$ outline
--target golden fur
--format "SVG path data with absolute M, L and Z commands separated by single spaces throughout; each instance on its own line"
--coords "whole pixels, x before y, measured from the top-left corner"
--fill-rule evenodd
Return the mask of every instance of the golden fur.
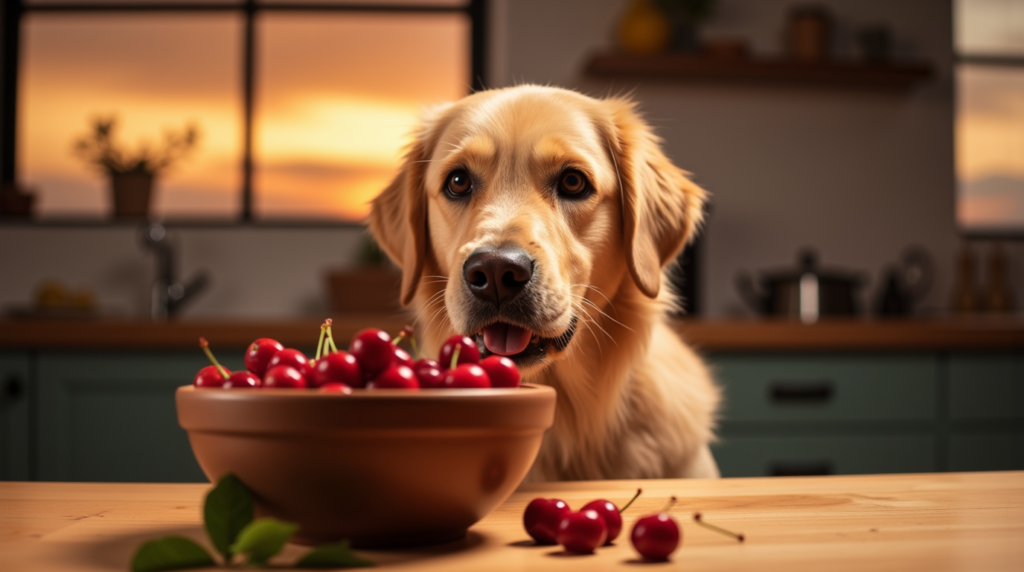
M 580 326 L 564 351 L 551 346 L 542 362 L 523 369 L 526 381 L 550 385 L 558 391 L 557 417 L 528 478 L 535 480 L 557 480 L 718 476 L 709 448 L 720 394 L 701 360 L 667 327 L 664 316 L 675 300 L 662 274 L 700 224 L 705 193 L 663 155 L 657 139 L 626 98 L 598 100 L 571 91 L 541 86 L 523 86 L 477 93 L 426 113 L 400 173 L 373 203 L 369 226 L 386 252 L 402 269 L 402 302 L 416 310 L 422 344 L 428 354 L 436 354 L 440 344 L 453 333 L 473 334 L 477 326 L 465 308 L 472 297 L 463 283 L 462 268 L 467 256 L 478 247 L 513 244 L 526 250 L 535 262 L 533 281 L 538 300 L 535 332 L 546 339 L 570 330 L 573 316 L 578 317 Z M 551 191 L 551 181 L 567 168 L 578 169 L 590 182 L 594 193 L 583 201 L 563 201 Z M 470 202 L 456 205 L 442 193 L 448 174 L 459 167 L 473 173 L 476 181 Z

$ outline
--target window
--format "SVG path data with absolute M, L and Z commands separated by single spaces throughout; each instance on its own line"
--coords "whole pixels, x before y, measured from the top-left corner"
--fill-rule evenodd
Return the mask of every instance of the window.
M 956 0 L 955 7 L 958 94 L 956 125 L 956 168 L 958 183 L 958 224 L 966 233 L 1024 233 L 1024 96 L 1024 16 L 1024 4 L 1018 0 Z
M 234 221 L 328 220 L 359 221 L 367 214 L 369 201 L 396 173 L 406 138 L 423 106 L 456 99 L 482 85 L 484 1 L 446 0 L 304 1 L 124 0 L 31 0 L 5 3 L 4 28 L 17 34 L 14 77 L 5 64 L 5 101 L 16 92 L 16 107 L 5 104 L 0 122 L 4 142 L 16 136 L 16 146 L 1 145 L 0 178 L 36 192 L 37 218 L 103 219 L 112 212 L 109 177 L 73 154 L 73 141 L 88 133 L 96 117 L 116 117 L 120 142 L 130 150 L 141 141 L 156 142 L 164 130 L 197 124 L 201 137 L 194 153 L 158 177 L 150 214 L 156 218 Z M 13 62 L 8 41 L 3 62 Z

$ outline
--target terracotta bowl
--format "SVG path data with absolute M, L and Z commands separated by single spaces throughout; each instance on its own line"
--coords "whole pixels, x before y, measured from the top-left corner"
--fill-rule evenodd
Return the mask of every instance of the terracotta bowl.
M 181 387 L 175 392 L 179 424 L 187 431 L 194 454 L 211 483 L 232 471 L 254 492 L 257 513 L 300 524 L 295 541 L 308 544 L 347 539 L 361 547 L 421 545 L 455 540 L 465 535 L 467 529 L 504 501 L 522 481 L 537 455 L 544 433 L 553 424 L 556 394 L 551 387 L 527 385 L 517 389 L 457 390 L 358 390 L 351 395 L 298 390 L 218 390 Z

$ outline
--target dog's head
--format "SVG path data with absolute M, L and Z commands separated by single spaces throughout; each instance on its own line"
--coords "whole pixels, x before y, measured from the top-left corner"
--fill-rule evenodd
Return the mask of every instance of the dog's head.
M 397 177 L 372 204 L 371 230 L 390 257 L 402 268 L 402 301 L 405 306 L 417 301 L 422 310 L 442 301 L 453 330 L 476 338 L 484 353 L 507 355 L 528 372 L 566 353 L 580 323 L 600 311 L 628 280 L 648 298 L 660 294 L 663 267 L 676 256 L 701 220 L 704 193 L 662 154 L 658 141 L 627 99 L 598 100 L 565 90 L 533 85 L 477 93 L 426 114 Z

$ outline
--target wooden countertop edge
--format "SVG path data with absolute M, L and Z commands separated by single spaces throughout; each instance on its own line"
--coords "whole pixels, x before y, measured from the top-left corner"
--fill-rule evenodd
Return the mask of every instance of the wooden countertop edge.
M 922 351 L 1024 349 L 1024 317 L 969 318 L 898 320 L 830 320 L 811 325 L 779 320 L 705 320 L 693 319 L 671 320 L 671 326 L 700 351 L 871 351 L 918 350 Z M 163 323 L 127 320 L 6 320 L 0 321 L 0 349 L 190 349 L 196 347 L 198 338 L 204 335 L 216 348 L 244 347 L 258 337 L 272 337 L 289 347 L 311 348 L 316 345 L 321 321 L 316 319 L 246 321 L 175 321 Z M 337 340 L 345 342 L 363 327 L 379 327 L 394 333 L 411 321 L 406 314 L 340 315 L 333 318 L 333 332 Z

